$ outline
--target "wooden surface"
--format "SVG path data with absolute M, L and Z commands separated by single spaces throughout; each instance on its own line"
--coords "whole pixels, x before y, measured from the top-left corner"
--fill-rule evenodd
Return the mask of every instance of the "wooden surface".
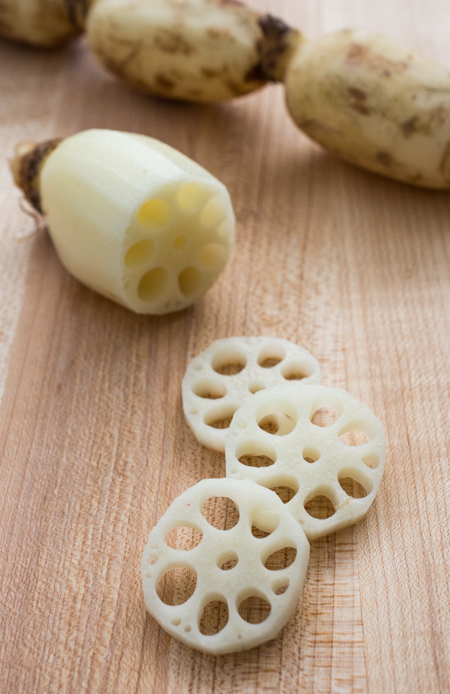
M 450 390 L 450 194 L 416 190 L 357 170 L 328 157 L 295 129 L 284 110 L 282 87 L 275 86 L 232 103 L 209 106 L 171 104 L 137 95 L 97 68 L 82 42 L 46 55 L 4 42 L 0 43 L 0 250 L 0 495 L 0 692 L 178 693 L 273 692 L 437 694 L 450 691 L 449 509 L 450 487 L 449 434 Z M 385 424 L 389 445 L 385 475 L 375 504 L 362 524 L 313 543 L 303 601 L 278 639 L 247 653 L 214 658 L 192 651 L 168 637 L 144 611 L 138 562 L 149 531 L 179 493 L 202 478 L 224 475 L 224 457 L 198 446 L 183 420 L 179 386 L 188 360 L 217 338 L 241 334 L 282 336 L 304 345 L 321 361 L 325 384 L 343 387 L 368 404 Z M 69 134 L 93 126 L 137 131 L 162 139 L 197 160 L 229 186 L 238 219 L 236 250 L 227 270 L 201 303 L 186 312 L 160 318 L 138 317 L 82 287 L 63 270 L 45 232 L 22 212 L 5 162 L 17 141 Z M 313 37 L 341 27 L 360 26 L 386 33 L 450 66 L 447 0 L 304 0 L 254 0 L 254 6 L 275 13 Z

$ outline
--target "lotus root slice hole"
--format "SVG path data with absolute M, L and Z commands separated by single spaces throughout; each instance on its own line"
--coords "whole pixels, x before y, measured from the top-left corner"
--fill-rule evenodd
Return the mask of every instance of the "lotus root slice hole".
M 302 380 L 312 375 L 313 371 L 313 366 L 302 361 L 298 360 L 299 361 L 291 361 L 283 365 L 281 369 L 281 373 L 284 379 L 289 381 L 293 381 Z
M 297 554 L 297 550 L 295 547 L 285 546 L 271 553 L 263 562 L 265 568 L 271 571 L 280 571 L 285 569 L 292 565 L 296 558 Z
M 284 481 L 280 484 L 273 482 L 270 486 L 265 484 L 265 486 L 276 494 L 283 503 L 283 504 L 287 504 L 294 498 L 298 491 L 299 487 L 298 481 L 292 478 L 291 479 Z
M 228 622 L 229 618 L 228 604 L 222 595 L 221 599 L 209 599 L 205 606 L 203 608 L 199 622 L 199 630 L 201 634 L 208 636 L 212 636 L 217 634 L 224 629 Z
M 165 536 L 164 541 L 167 546 L 178 551 L 188 551 L 195 548 L 201 542 L 203 535 L 202 531 L 200 529 L 193 527 L 189 527 L 180 525 L 174 528 Z
M 335 514 L 337 501 L 333 488 L 323 485 L 310 493 L 306 498 L 304 503 L 304 507 L 308 514 L 312 517 L 319 520 L 325 520 L 331 517 Z
M 281 578 L 272 582 L 271 588 L 275 595 L 281 595 L 285 593 L 289 587 L 289 582 L 290 584 L 289 578 Z
M 211 365 L 214 371 L 222 375 L 231 376 L 238 374 L 245 368 L 247 361 L 245 354 L 238 349 L 228 349 L 226 350 L 218 350 L 213 356 L 211 360 Z
M 205 520 L 216 529 L 226 531 L 231 529 L 237 525 L 240 516 L 238 507 L 233 500 L 228 497 L 211 497 L 202 504 L 201 513 Z
M 206 378 L 198 381 L 192 385 L 192 389 L 193 393 L 199 397 L 206 399 L 218 399 L 222 398 L 227 394 L 227 390 L 225 386 L 221 383 L 210 378 Z
M 255 394 L 255 393 L 265 389 L 266 386 L 261 382 L 253 382 L 249 384 L 248 389 L 251 394 Z
M 264 368 L 272 368 L 277 365 L 285 358 L 286 354 L 285 348 L 279 343 L 274 342 L 270 343 L 260 350 L 257 361 L 258 365 Z
M 352 446 L 352 447 L 365 445 L 371 441 L 377 433 L 371 422 L 359 420 L 359 421 L 350 423 L 340 430 L 338 435 L 341 442 L 348 446 Z
M 321 398 L 319 400 L 312 408 L 310 418 L 311 422 L 318 427 L 325 427 L 332 426 L 341 416 L 343 412 L 343 406 L 338 397 L 333 394 L 329 393 Z
M 256 418 L 259 428 L 268 433 L 273 435 L 282 436 L 289 434 L 294 430 L 298 420 L 297 412 L 293 405 L 286 400 L 279 399 L 272 402 L 268 402 L 261 406 L 256 413 Z
M 241 618 L 245 621 L 251 624 L 261 624 L 269 617 L 271 610 L 271 605 L 264 596 L 255 590 L 253 593 L 241 599 L 238 605 L 238 611 Z
M 371 453 L 367 455 L 362 457 L 362 462 L 369 468 L 374 470 L 379 466 L 380 460 L 377 454 L 375 453 Z
M 213 408 L 207 411 L 204 417 L 205 424 L 216 429 L 227 429 L 230 425 L 237 407 L 232 405 L 224 405 L 217 408 Z
M 349 496 L 357 499 L 364 498 L 371 493 L 373 485 L 371 481 L 357 469 L 347 468 L 348 469 L 341 470 L 338 476 L 338 480 L 341 487 L 346 493 Z
M 194 593 L 197 582 L 197 573 L 193 567 L 183 565 L 178 567 L 172 568 L 165 572 L 158 582 L 156 590 L 159 598 L 165 605 L 174 606 L 184 604 Z
M 306 462 L 311 464 L 316 462 L 320 459 L 321 455 L 319 450 L 312 446 L 308 446 L 302 450 L 302 457 Z
M 235 552 L 231 551 L 226 551 L 219 556 L 217 560 L 217 565 L 221 570 L 226 571 L 230 570 L 236 567 L 238 563 L 238 556 Z
M 265 442 L 260 442 L 256 440 L 249 440 L 238 447 L 236 451 L 236 457 L 240 463 L 245 466 L 256 467 L 268 467 L 274 464 L 278 458 L 274 447 Z

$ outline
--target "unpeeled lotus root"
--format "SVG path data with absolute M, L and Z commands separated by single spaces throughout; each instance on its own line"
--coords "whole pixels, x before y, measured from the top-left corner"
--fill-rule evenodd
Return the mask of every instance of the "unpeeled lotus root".
M 145 0 L 131 4 L 126 0 L 99 0 L 92 9 L 87 24 L 89 47 L 102 64 L 131 85 L 150 94 L 189 101 L 217 101 L 245 94 L 264 85 L 268 80 L 285 82 L 287 108 L 296 124 L 311 138 L 337 157 L 370 171 L 404 182 L 429 188 L 446 189 L 450 187 L 450 77 L 448 70 L 387 38 L 362 31 L 341 31 L 310 41 L 280 20 L 269 15 L 261 15 L 233 0 Z
M 26 43 L 34 47 L 47 49 L 54 48 L 81 32 L 84 26 L 84 22 L 89 6 L 96 0 L 1 0 L 0 5 L 0 36 L 9 39 Z

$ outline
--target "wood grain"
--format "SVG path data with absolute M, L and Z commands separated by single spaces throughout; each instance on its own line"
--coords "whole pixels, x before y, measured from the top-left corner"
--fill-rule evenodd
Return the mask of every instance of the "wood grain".
M 438 693 L 450 691 L 449 497 L 450 323 L 448 300 L 450 288 L 450 195 L 413 189 L 357 170 L 332 159 L 304 138 L 287 118 L 280 85 L 223 105 L 202 106 L 168 103 L 134 93 L 96 67 L 81 40 L 63 50 L 45 54 L 4 42 L 0 43 L 0 150 L 0 195 L 3 213 L 0 222 L 0 496 L 0 692 L 211 693 Z M 362 524 L 313 543 L 303 600 L 279 638 L 247 653 L 214 658 L 193 652 L 164 633 L 144 610 L 138 563 L 150 529 L 177 495 L 200 479 L 224 475 L 224 457 L 198 446 L 183 420 L 179 387 L 188 360 L 215 339 L 239 334 L 284 336 L 309 348 L 321 362 L 325 383 L 345 388 L 369 405 L 385 424 L 388 440 L 387 468 L 377 500 Z M 45 232 L 22 212 L 5 163 L 17 141 L 65 135 L 93 126 L 135 131 L 160 138 L 197 160 L 229 186 L 238 221 L 236 253 L 220 280 L 199 304 L 184 312 L 161 318 L 138 317 L 85 289 L 63 270 Z M 443 0 L 381 0 L 377 3 L 343 0 L 301 3 L 254 0 L 252 5 L 283 17 L 312 37 L 346 26 L 364 26 L 390 35 L 449 65 L 448 4 Z

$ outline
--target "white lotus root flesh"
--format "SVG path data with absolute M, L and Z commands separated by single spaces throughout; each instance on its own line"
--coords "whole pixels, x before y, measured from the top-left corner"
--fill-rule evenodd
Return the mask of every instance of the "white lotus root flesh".
M 161 314 L 183 309 L 201 298 L 217 278 L 229 259 L 234 240 L 234 215 L 228 191 L 222 183 L 200 166 L 170 146 L 146 136 L 107 130 L 88 130 L 62 140 L 47 157 L 39 170 L 39 181 L 31 189 L 31 201 L 38 188 L 41 197 L 37 202 L 46 217 L 49 231 L 61 261 L 71 274 L 92 289 L 138 313 Z M 12 169 L 20 171 L 15 180 L 20 184 L 25 170 L 21 163 L 27 162 L 25 155 Z
M 368 408 L 344 390 L 317 385 L 306 385 L 297 389 L 280 386 L 257 394 L 237 411 L 232 421 L 226 443 L 226 460 L 227 478 L 249 479 L 280 494 L 289 510 L 301 525 L 309 540 L 331 533 L 357 522 L 364 516 L 376 495 L 384 469 L 385 453 L 385 437 L 382 424 Z
M 249 649 L 275 637 L 290 617 L 302 592 L 309 556 L 309 544 L 302 529 L 275 494 L 252 482 L 226 479 L 204 480 L 182 493 L 172 504 L 151 532 L 143 554 L 141 568 L 146 607 L 160 625 L 170 634 L 191 647 L 216 655 Z
M 319 363 L 307 350 L 285 339 L 269 337 L 233 337 L 215 341 L 209 347 L 190 362 L 183 381 L 182 388 L 184 412 L 189 426 L 200 443 L 224 453 L 226 436 L 233 413 L 258 391 L 280 384 L 321 383 L 321 372 Z

